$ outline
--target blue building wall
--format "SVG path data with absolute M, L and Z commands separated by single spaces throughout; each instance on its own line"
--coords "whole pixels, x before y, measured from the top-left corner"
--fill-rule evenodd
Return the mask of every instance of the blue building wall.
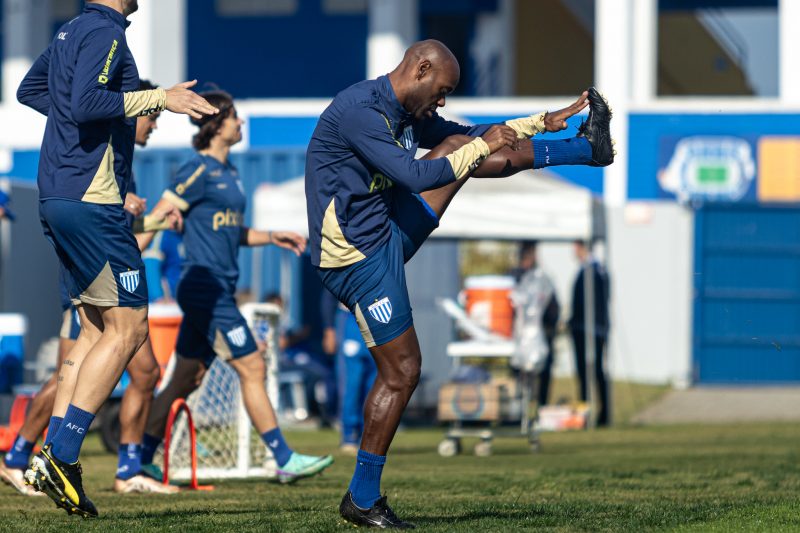
M 265 97 L 317 97 L 332 96 L 344 88 L 365 78 L 366 69 L 367 14 L 329 14 L 324 12 L 321 0 L 299 0 L 297 12 L 289 16 L 226 17 L 218 15 L 214 0 L 192 0 L 187 3 L 188 16 L 187 37 L 187 72 L 202 83 L 213 82 L 238 98 Z

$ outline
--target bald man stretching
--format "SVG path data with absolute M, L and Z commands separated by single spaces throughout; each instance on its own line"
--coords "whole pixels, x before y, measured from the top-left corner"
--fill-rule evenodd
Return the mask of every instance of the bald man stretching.
M 606 103 L 594 89 L 582 93 L 576 102 L 563 110 L 516 119 L 503 124 L 467 126 L 444 120 L 436 112 L 459 82 L 460 68 L 452 52 L 439 41 L 424 41 L 409 47 L 402 62 L 391 74 L 356 84 L 340 92 L 321 116 L 307 151 L 306 188 L 311 257 L 326 287 L 353 312 L 379 371 L 364 408 L 364 432 L 352 481 L 340 505 L 340 515 L 354 524 L 386 528 L 409 528 L 414 526 L 396 516 L 380 493 L 380 479 L 387 452 L 404 410 L 420 376 L 421 353 L 414 327 L 403 267 L 437 225 L 450 201 L 469 176 L 494 177 L 510 175 L 524 169 L 569 164 L 604 166 L 614 161 L 609 130 L 610 112 Z M 589 105 L 589 119 L 582 125 L 576 138 L 548 141 L 525 141 L 537 133 L 561 131 L 567 126 L 565 120 Z M 434 149 L 419 161 L 414 158 L 418 147 Z

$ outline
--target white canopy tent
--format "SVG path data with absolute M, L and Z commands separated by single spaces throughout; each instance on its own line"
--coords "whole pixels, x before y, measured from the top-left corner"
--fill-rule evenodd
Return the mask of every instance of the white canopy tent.
M 523 239 L 552 240 L 588 240 L 604 237 L 602 205 L 588 190 L 565 182 L 544 171 L 530 170 L 502 179 L 470 179 L 450 205 L 437 230 L 432 234 L 433 238 L 518 240 Z M 292 230 L 307 236 L 307 219 L 303 176 L 280 184 L 261 184 L 255 193 L 253 223 L 256 228 L 271 230 Z

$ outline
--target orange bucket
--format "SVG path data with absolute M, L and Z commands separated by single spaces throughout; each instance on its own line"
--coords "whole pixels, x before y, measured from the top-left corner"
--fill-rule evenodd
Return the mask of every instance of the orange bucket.
M 511 302 L 510 295 L 515 283 L 512 276 L 470 276 L 465 279 L 464 291 L 466 302 L 466 310 L 469 317 L 478 324 L 495 333 L 508 337 L 512 337 L 513 323 L 513 308 Z
M 176 304 L 151 304 L 149 308 L 148 315 L 150 341 L 156 358 L 161 369 L 162 377 L 173 353 L 174 353 L 182 317 L 182 313 Z

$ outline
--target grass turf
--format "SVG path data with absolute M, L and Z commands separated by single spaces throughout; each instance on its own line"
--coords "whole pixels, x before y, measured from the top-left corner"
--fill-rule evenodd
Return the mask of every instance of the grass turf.
M 426 531 L 800 531 L 800 426 L 787 424 L 760 424 L 756 425 L 632 428 L 544 435 L 541 454 L 530 454 L 523 440 L 497 440 L 491 457 L 479 458 L 467 453 L 451 459 L 440 458 L 435 451 L 443 432 L 438 429 L 400 432 L 389 458 L 383 485 L 395 510 Z M 44 498 L 24 498 L 0 485 L 0 530 L 5 531 L 177 531 L 333 531 L 349 529 L 338 518 L 337 507 L 352 472 L 354 458 L 338 455 L 336 464 L 324 475 L 286 487 L 258 480 L 218 482 L 215 492 L 183 493 L 173 497 L 138 495 L 119 496 L 110 491 L 116 458 L 102 451 L 98 439 L 91 435 L 82 458 L 88 492 L 98 506 L 101 518 L 90 521 L 68 516 Z M 288 441 L 305 453 L 323 453 L 334 448 L 338 439 L 332 431 L 310 433 L 288 432 Z M 471 452 L 471 441 L 466 441 L 465 451 Z

